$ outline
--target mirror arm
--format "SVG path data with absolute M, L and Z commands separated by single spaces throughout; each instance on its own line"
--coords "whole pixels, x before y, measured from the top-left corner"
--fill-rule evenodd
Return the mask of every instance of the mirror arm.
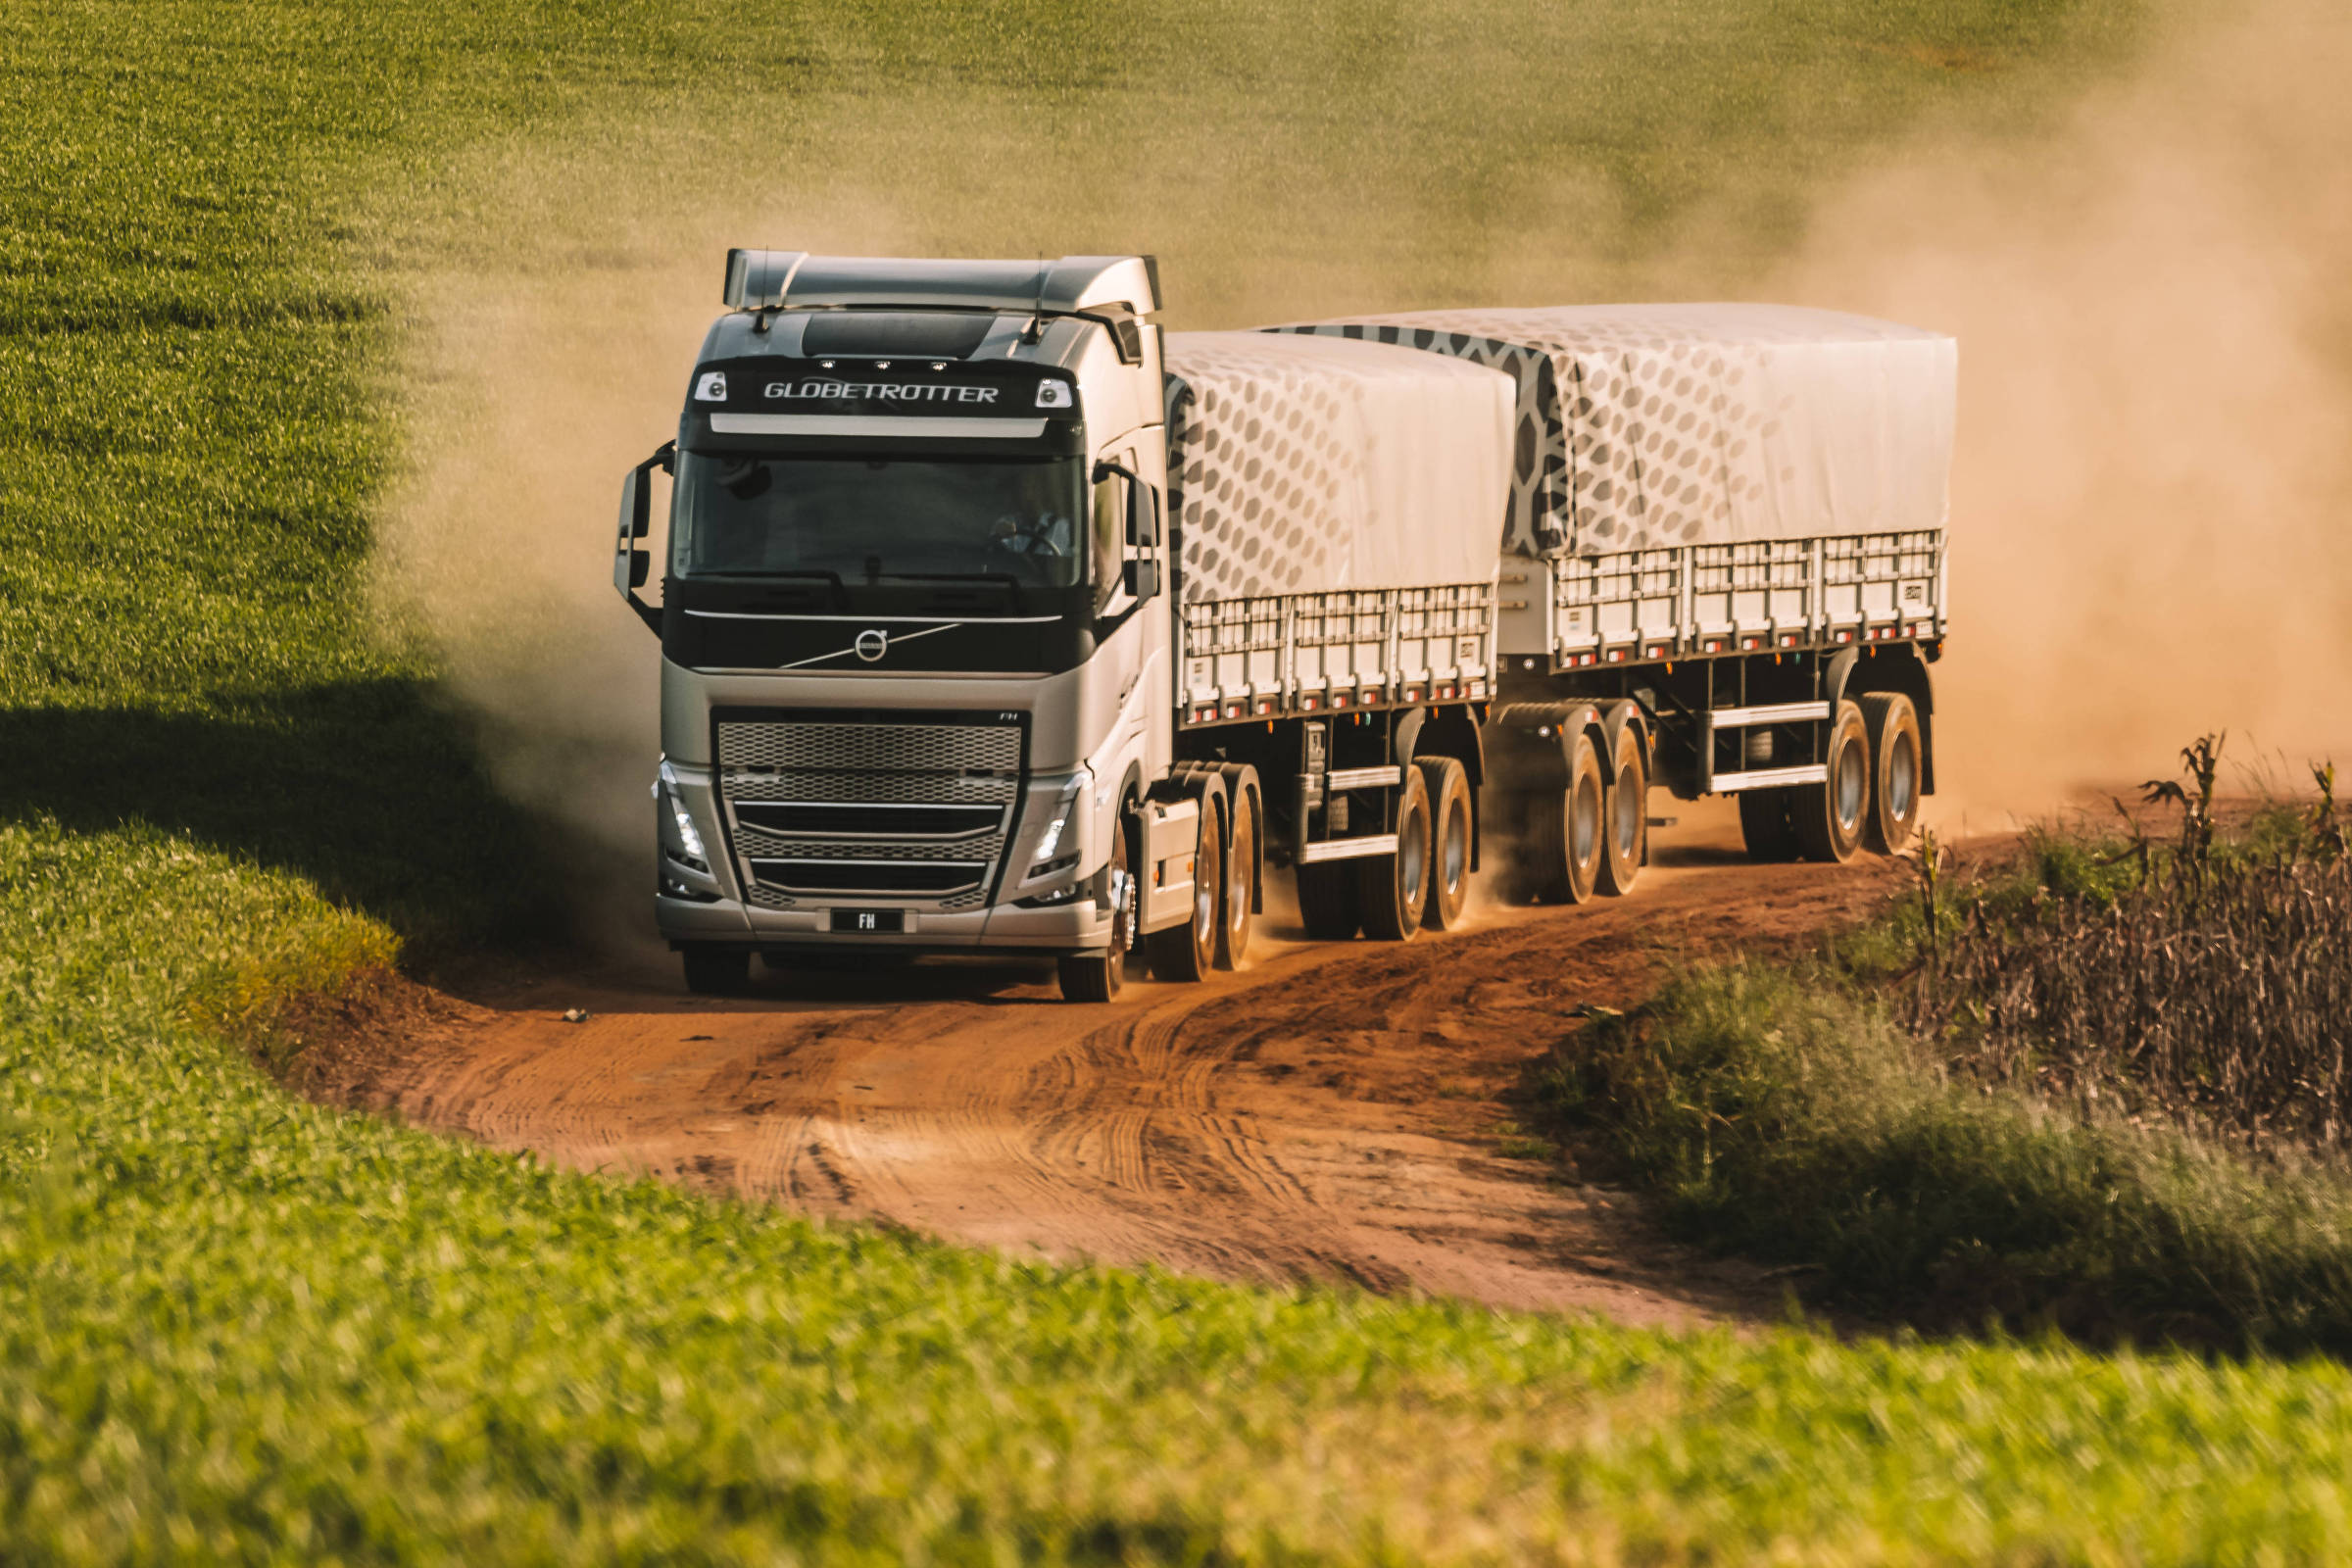
M 658 637 L 662 634 L 662 611 L 646 602 L 636 591 L 630 590 L 625 595 L 629 608 L 634 611 L 648 628 Z

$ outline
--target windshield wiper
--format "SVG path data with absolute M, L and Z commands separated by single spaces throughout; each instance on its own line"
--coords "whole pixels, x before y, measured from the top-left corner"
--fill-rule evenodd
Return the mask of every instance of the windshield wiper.
M 837 571 L 820 568 L 763 571 L 756 575 L 765 578 L 805 578 L 821 580 L 831 587 L 834 603 L 845 611 L 849 606 L 848 594 L 842 578 Z
M 909 581 L 927 581 L 958 584 L 1001 584 L 1010 589 L 1013 609 L 1017 613 L 1026 608 L 1022 580 L 1014 574 L 998 571 L 978 571 L 963 573 L 934 573 L 891 572 L 884 575 Z

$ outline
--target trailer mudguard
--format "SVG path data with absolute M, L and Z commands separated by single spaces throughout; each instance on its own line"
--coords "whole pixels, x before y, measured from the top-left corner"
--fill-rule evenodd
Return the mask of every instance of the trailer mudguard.
M 1574 701 L 1561 703 L 1506 704 L 1494 710 L 1484 730 L 1495 783 L 1506 790 L 1518 794 L 1564 790 L 1568 782 L 1569 760 L 1574 737 L 1589 730 L 1599 731 L 1602 726 L 1601 711 L 1594 703 Z

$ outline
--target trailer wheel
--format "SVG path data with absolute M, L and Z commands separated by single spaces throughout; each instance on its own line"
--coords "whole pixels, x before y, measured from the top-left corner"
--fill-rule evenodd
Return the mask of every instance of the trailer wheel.
M 1605 791 L 1598 754 L 1589 731 L 1575 737 L 1568 763 L 1566 786 L 1557 797 L 1540 796 L 1531 803 L 1530 845 L 1536 895 L 1544 902 L 1582 905 L 1594 897 L 1602 854 Z
M 1224 873 L 1223 914 L 1217 939 L 1216 965 L 1227 970 L 1237 969 L 1247 951 L 1252 931 L 1258 827 L 1253 797 L 1246 790 L 1238 790 L 1228 798 L 1234 816 Z
M 1791 817 L 1803 858 L 1820 862 L 1845 863 L 1860 850 L 1870 802 L 1870 762 L 1869 738 L 1860 708 L 1850 700 L 1840 702 L 1831 722 L 1826 757 L 1828 778 L 1824 784 L 1799 790 L 1792 803 Z
M 1743 841 L 1749 859 L 1770 864 L 1796 859 L 1799 850 L 1792 818 L 1792 799 L 1807 792 L 1788 787 L 1744 791 L 1735 796 L 1739 808 Z
M 1631 892 L 1646 859 L 1647 795 L 1646 766 L 1640 734 L 1629 724 L 1620 729 L 1606 792 L 1605 836 L 1598 867 L 1598 888 L 1605 894 L 1618 897 Z
M 1192 982 L 1203 979 L 1214 965 L 1223 910 L 1222 891 L 1223 829 L 1215 799 L 1202 799 L 1194 862 L 1194 899 L 1189 920 L 1145 936 L 1153 975 L 1162 980 Z
M 1107 1003 L 1123 990 L 1138 895 L 1129 873 L 1128 836 L 1121 811 L 1122 826 L 1113 834 L 1107 874 L 1112 902 L 1112 924 L 1109 948 L 1103 953 L 1061 956 L 1057 961 L 1058 980 L 1064 1000 L 1075 1003 Z
M 730 996 L 742 994 L 749 987 L 751 955 L 748 951 L 699 943 L 686 945 L 680 951 L 685 981 L 689 990 L 698 995 Z
M 1870 804 L 1865 822 L 1865 844 L 1880 854 L 1893 854 L 1905 848 L 1915 830 L 1921 808 L 1922 744 L 1916 710 L 1908 695 L 1882 692 L 1865 694 L 1859 700 L 1868 739 L 1868 752 L 1872 760 Z
M 1466 772 L 1460 760 L 1447 757 L 1432 757 L 1417 760 L 1430 799 L 1433 828 L 1430 884 L 1424 918 L 1427 924 L 1443 931 L 1460 925 L 1468 903 L 1472 850 L 1471 802 Z
M 1343 860 L 1298 865 L 1296 871 L 1296 884 L 1302 924 L 1309 938 L 1319 941 L 1345 941 L 1353 938 L 1363 923 L 1356 867 Z
M 1396 817 L 1396 850 L 1391 854 L 1366 858 L 1357 862 L 1364 933 L 1368 938 L 1386 941 L 1410 940 L 1421 927 L 1432 882 L 1432 828 L 1430 796 L 1420 769 L 1410 766 L 1403 771 Z

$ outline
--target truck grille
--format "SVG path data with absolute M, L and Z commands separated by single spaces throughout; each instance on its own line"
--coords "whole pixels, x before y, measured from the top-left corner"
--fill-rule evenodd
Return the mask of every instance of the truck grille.
M 735 855 L 753 905 L 781 909 L 843 896 L 916 901 L 945 909 L 976 907 L 985 902 L 1009 840 L 1024 761 L 1024 731 L 1015 724 L 720 718 L 714 727 L 719 782 Z

